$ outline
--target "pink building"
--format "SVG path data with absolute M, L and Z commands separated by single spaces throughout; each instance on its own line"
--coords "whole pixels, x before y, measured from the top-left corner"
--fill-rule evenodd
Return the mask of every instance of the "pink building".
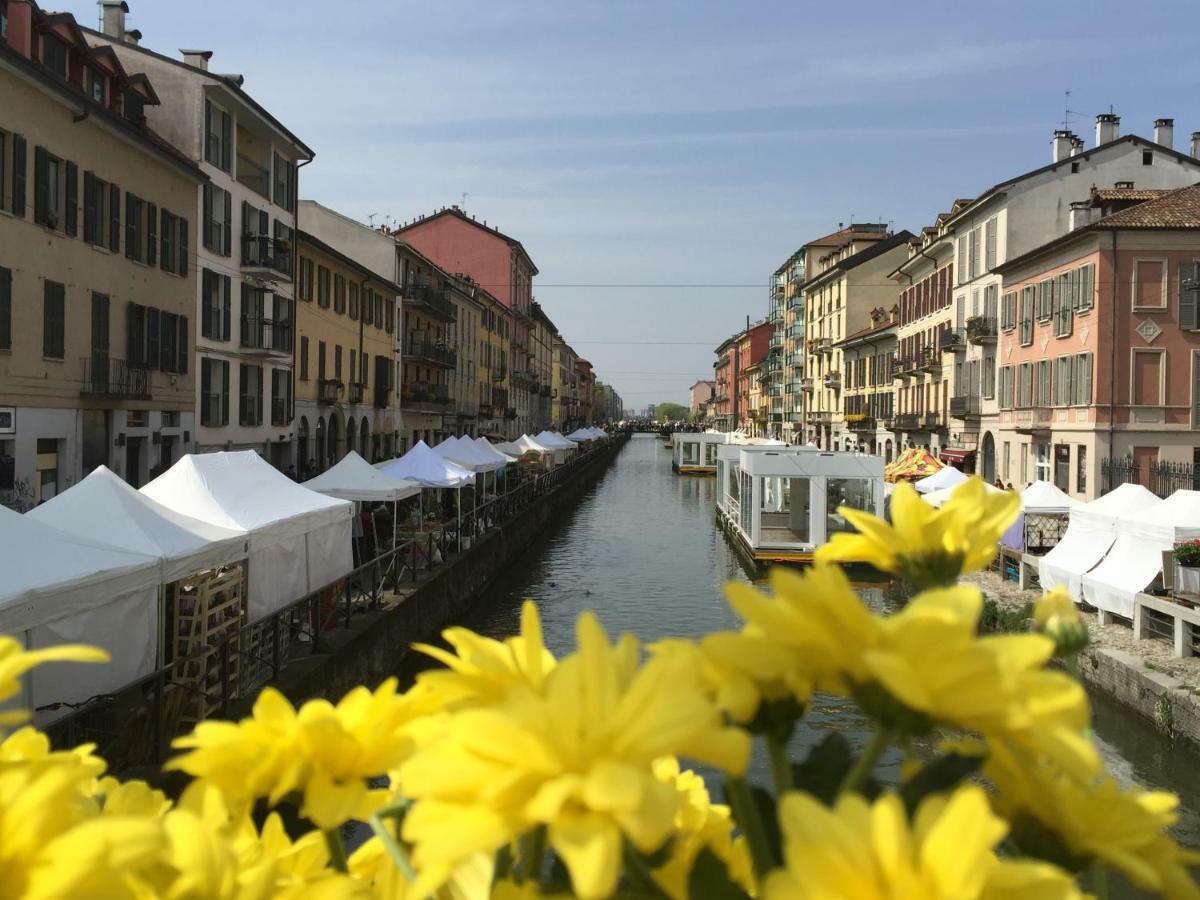
M 1135 464 L 1138 481 L 1163 493 L 1193 484 L 1174 484 L 1164 475 L 1165 463 L 1200 465 L 1200 258 L 1200 185 L 1174 190 L 1094 190 L 1091 201 L 1073 205 L 1074 230 L 997 268 L 1003 276 L 997 385 L 1000 412 L 995 434 L 982 435 L 984 453 L 995 452 L 997 478 L 1015 484 L 1047 479 L 1079 499 L 1091 499 L 1113 486 L 1104 483 L 1105 461 L 1116 461 L 1115 470 L 1125 471 Z
M 716 392 L 716 382 L 712 380 L 699 380 L 690 387 L 690 399 L 689 408 L 692 415 L 702 418 L 708 413 Z

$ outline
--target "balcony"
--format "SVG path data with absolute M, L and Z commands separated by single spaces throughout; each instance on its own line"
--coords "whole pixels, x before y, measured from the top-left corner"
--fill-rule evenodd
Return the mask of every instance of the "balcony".
M 810 410 L 804 415 L 807 422 L 814 424 L 830 424 L 832 421 L 832 412 L 828 411 L 816 411 Z
M 378 409 L 386 409 L 391 407 L 393 390 L 390 388 L 377 385 L 374 390 L 374 399 L 373 406 Z
M 782 396 L 782 388 L 778 385 L 772 385 L 766 392 L 767 396 L 771 398 L 778 398 Z
M 803 389 L 803 381 L 794 381 L 788 383 L 785 387 L 785 394 L 792 395 L 800 393 Z
M 450 369 L 456 368 L 457 363 L 457 351 L 442 344 L 426 340 L 410 340 L 403 345 L 402 351 L 405 362 L 422 362 Z
M 1049 407 L 1033 407 L 1035 408 L 1017 409 L 1014 415 L 1015 429 L 1019 434 L 1043 434 L 1051 431 L 1052 411 Z
M 769 349 L 782 348 L 783 334 L 780 329 L 776 329 L 771 336 L 768 345 Z
M 513 407 L 506 407 L 504 410 L 504 418 L 507 420 L 514 420 L 517 416 L 517 410 Z
M 450 402 L 448 385 L 423 382 L 413 382 L 404 386 L 401 392 L 401 406 L 403 410 L 441 412 Z
M 494 414 L 494 410 L 491 404 L 482 403 L 478 405 L 477 411 L 479 418 L 492 418 Z
M 932 412 L 928 412 L 923 415 L 922 420 L 924 429 L 929 431 L 942 430 L 946 428 L 946 424 L 940 413 Z
M 976 394 L 950 397 L 950 417 L 958 419 L 978 418 L 981 414 L 981 397 Z
M 273 277 L 282 277 L 290 281 L 292 277 L 292 252 L 289 242 L 266 235 L 243 234 L 241 238 L 241 268 Z
M 806 377 L 801 379 L 800 384 L 802 391 L 811 393 L 814 389 L 814 379 L 811 377 Z
M 405 285 L 402 289 L 402 304 L 406 306 L 448 322 L 456 320 L 456 310 L 450 298 L 450 289 L 438 289 L 425 282 L 413 281 Z
M 816 352 L 827 353 L 832 353 L 833 349 L 831 338 L 824 337 L 814 339 L 813 346 Z
M 317 402 L 322 405 L 330 405 L 335 404 L 339 401 L 343 387 L 343 382 L 338 379 L 322 379 L 317 382 Z
M 951 330 L 947 329 L 942 331 L 938 337 L 938 342 L 941 352 L 945 353 L 960 352 L 965 350 L 966 343 L 965 336 L 965 332 L 961 330 Z
M 941 356 L 935 347 L 924 347 L 919 356 L 919 368 L 924 371 L 934 373 L 940 373 L 942 368 Z
M 915 374 L 916 368 L 915 357 L 895 357 L 892 361 L 892 377 L 895 379 L 902 379 L 910 377 Z
M 504 381 L 508 375 L 507 368 L 500 366 L 502 367 L 493 367 L 491 370 L 491 380 L 498 383 Z
M 240 321 L 240 347 L 252 355 L 290 355 L 292 351 L 290 321 L 284 321 L 277 324 L 271 319 L 263 317 L 243 316 Z
M 877 422 L 875 418 L 861 414 L 847 414 L 845 417 L 850 430 L 857 431 L 872 431 L 876 430 Z
M 348 403 L 353 404 L 358 404 L 362 402 L 363 394 L 363 385 L 359 383 L 351 383 L 348 387 Z
M 967 337 L 971 344 L 980 345 L 995 343 L 997 339 L 997 323 L 995 317 L 987 316 L 976 316 L 967 319 L 966 325 Z
M 840 390 L 842 385 L 842 378 L 840 373 L 835 372 L 831 372 L 823 375 L 823 385 L 827 388 L 835 390 Z
M 915 431 L 920 429 L 922 416 L 915 413 L 903 413 L 897 414 L 894 418 L 894 426 L 897 430 L 904 431 Z
M 803 322 L 797 322 L 787 328 L 786 334 L 789 339 L 797 340 L 803 338 L 805 328 Z
M 132 399 L 147 400 L 151 399 L 150 384 L 150 369 L 146 367 L 129 365 L 125 360 L 112 358 L 105 354 L 94 354 L 83 359 L 84 375 L 80 395 L 105 397 L 119 399 Z

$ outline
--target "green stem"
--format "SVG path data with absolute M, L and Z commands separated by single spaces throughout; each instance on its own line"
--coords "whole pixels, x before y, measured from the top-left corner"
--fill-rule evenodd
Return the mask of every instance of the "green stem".
M 777 801 L 785 793 L 794 789 L 793 774 L 790 758 L 787 751 L 786 740 L 769 735 L 766 739 L 766 745 Z
M 534 830 L 523 835 L 520 840 L 521 858 L 521 879 L 531 881 L 536 884 L 540 884 L 546 841 L 546 829 L 544 825 L 539 825 Z
M 1108 875 L 1105 869 L 1098 866 L 1091 870 L 1091 883 L 1093 891 L 1093 895 L 1099 900 L 1108 900 L 1109 895 L 1108 886 Z
M 339 829 L 335 827 L 327 829 L 323 832 L 332 867 L 337 871 L 343 873 L 348 873 L 348 863 L 345 849 Z
M 774 868 L 774 861 L 767 838 L 765 829 L 759 815 L 758 809 L 748 784 L 743 778 L 730 778 L 726 785 L 726 793 L 734 818 L 747 842 L 756 875 L 763 878 Z
M 858 759 L 843 781 L 839 789 L 839 794 L 851 791 L 858 791 L 872 771 L 881 754 L 889 744 L 891 735 L 889 729 L 882 727 L 874 733 Z
M 407 854 L 396 838 L 387 828 L 378 812 L 369 819 L 369 824 L 373 832 L 380 840 L 388 854 L 407 881 L 411 883 L 416 880 L 416 874 L 408 858 Z
M 665 892 L 654 878 L 651 870 L 644 857 L 630 844 L 626 842 L 624 856 L 625 869 L 630 881 L 638 888 L 637 894 L 644 897 L 661 898 L 661 900 L 670 900 L 670 896 Z

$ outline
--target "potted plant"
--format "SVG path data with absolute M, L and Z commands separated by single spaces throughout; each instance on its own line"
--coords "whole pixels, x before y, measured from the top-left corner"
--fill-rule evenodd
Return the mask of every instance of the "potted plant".
M 1200 540 L 1194 540 L 1176 544 L 1173 553 L 1176 566 L 1176 590 L 1189 593 L 1200 593 Z

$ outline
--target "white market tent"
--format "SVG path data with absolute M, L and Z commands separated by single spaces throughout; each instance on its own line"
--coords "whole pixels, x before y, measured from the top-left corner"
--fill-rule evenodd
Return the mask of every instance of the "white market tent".
M 174 510 L 216 525 L 250 532 L 250 551 L 248 609 L 251 623 L 343 577 L 352 570 L 351 531 L 352 503 L 310 491 L 289 479 L 252 451 L 187 454 L 180 461 L 141 489 L 142 493 Z
M 945 503 L 949 501 L 953 494 L 958 489 L 957 483 L 954 487 L 945 487 L 922 495 L 921 499 L 936 508 L 942 507 Z M 991 494 L 1000 493 L 1000 489 L 986 483 L 984 485 L 985 493 Z
M 1133 616 L 1136 595 L 1149 587 L 1162 572 L 1163 551 L 1171 551 L 1176 543 L 1200 539 L 1200 491 L 1178 490 L 1162 501 L 1121 517 L 1117 524 L 1116 539 L 1101 563 L 1082 576 L 1082 591 L 1085 601 L 1100 610 L 1129 618 Z
M 0 632 L 22 639 L 27 648 L 39 649 L 63 643 L 85 643 L 105 648 L 113 657 L 105 664 L 48 663 L 25 676 L 22 706 L 35 707 L 57 702 L 80 702 L 98 694 L 112 692 L 154 671 L 158 636 L 158 597 L 161 568 L 160 560 L 152 556 L 124 551 L 60 530 L 28 516 L 0 507 L 0 556 L 6 573 L 0 588 Z
M 568 441 L 579 442 L 594 440 L 598 436 L 594 433 L 595 429 L 578 429 L 565 437 Z
M 557 449 L 572 450 L 577 449 L 578 445 L 572 441 L 567 439 L 557 432 L 544 431 L 534 436 L 534 440 L 546 447 Z
M 555 450 L 540 443 L 527 435 L 523 435 L 515 441 L 504 443 L 495 444 L 496 449 L 504 453 L 518 458 L 531 453 L 539 455 L 553 455 Z
M 481 436 L 475 439 L 474 443 L 478 446 L 486 453 L 506 464 L 515 463 L 518 461 L 516 457 L 503 453 L 492 444 L 485 438 Z
M 448 437 L 433 449 L 444 458 L 478 474 L 495 471 L 504 467 L 505 461 L 497 458 L 483 450 L 469 438 Z
M 1018 517 L 1001 538 L 1001 544 L 1014 550 L 1023 551 L 1056 545 L 1060 539 L 1065 516 L 1080 503 L 1048 481 L 1039 480 L 1033 482 L 1020 493 L 1021 510 Z
M 968 476 L 958 469 L 951 466 L 946 466 L 933 474 L 917 481 L 913 485 L 916 491 L 921 494 L 929 494 L 944 489 L 953 488 L 967 480 Z
M 362 501 L 393 502 L 417 495 L 422 487 L 412 480 L 394 478 L 373 466 L 355 451 L 350 450 L 338 463 L 314 478 L 302 483 L 303 487 L 319 493 L 349 501 Z
M 175 511 L 139 492 L 105 466 L 100 466 L 76 485 L 30 511 L 27 517 L 88 540 L 100 534 L 104 544 L 123 550 L 155 557 L 161 561 L 161 583 L 168 584 L 200 571 L 235 564 L 248 558 L 250 537 L 246 531 L 219 526 Z
M 1062 539 L 1038 562 L 1039 582 L 1045 591 L 1062 584 L 1075 602 L 1082 602 L 1082 576 L 1102 560 L 1116 539 L 1119 520 L 1161 502 L 1159 498 L 1142 486 L 1134 483 L 1125 483 L 1108 493 L 1088 503 L 1081 504 L 1070 511 L 1069 526 Z
M 410 480 L 426 488 L 445 488 L 458 489 L 465 485 L 474 483 L 475 477 L 473 472 L 445 458 L 431 448 L 422 440 L 417 442 L 404 456 L 374 464 L 376 469 L 393 478 Z
M 1081 504 L 1050 482 L 1039 480 L 1032 483 L 1021 492 L 1020 497 L 1022 511 L 1033 514 L 1066 514 Z

